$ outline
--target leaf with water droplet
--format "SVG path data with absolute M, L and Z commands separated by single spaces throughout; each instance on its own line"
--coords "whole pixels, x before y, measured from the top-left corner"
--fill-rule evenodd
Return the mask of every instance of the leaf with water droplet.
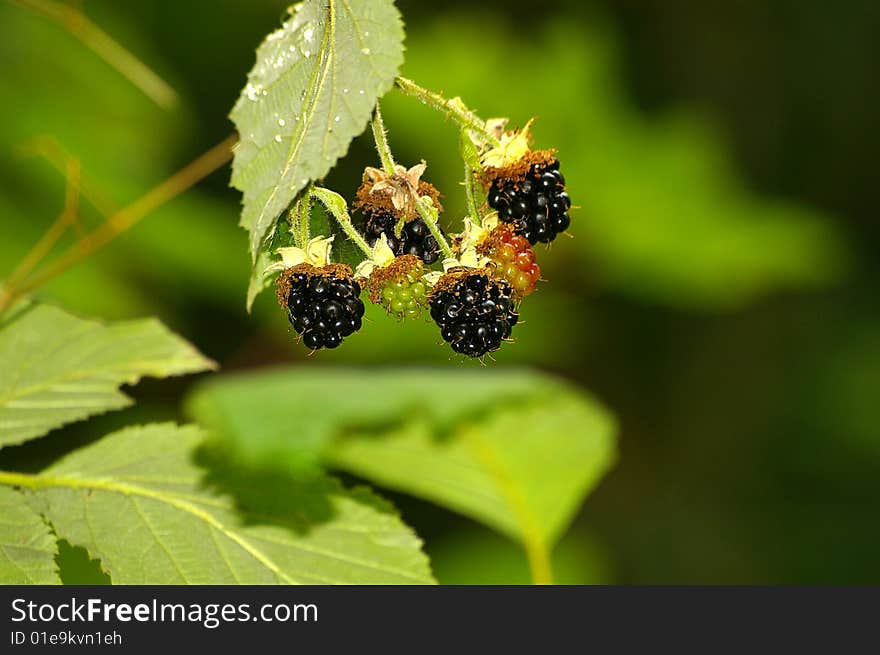
M 249 231 L 251 259 L 255 263 L 275 230 L 279 216 L 308 182 L 325 176 L 339 158 L 347 152 L 351 140 L 364 130 L 378 98 L 390 89 L 403 59 L 403 25 L 392 0 L 307 0 L 290 9 L 290 15 L 281 28 L 269 35 L 257 50 L 257 61 L 230 116 L 241 135 L 233 164 L 232 185 L 244 193 L 241 225 Z M 356 95 L 344 92 L 350 88 L 360 89 Z

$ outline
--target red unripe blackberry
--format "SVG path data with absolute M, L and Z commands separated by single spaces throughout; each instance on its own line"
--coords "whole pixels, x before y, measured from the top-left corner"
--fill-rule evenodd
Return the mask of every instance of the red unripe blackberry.
M 454 351 L 472 357 L 480 357 L 499 348 L 503 340 L 509 338 L 513 327 L 520 319 L 515 309 L 511 286 L 505 280 L 497 280 L 484 272 L 468 272 L 449 273 L 440 280 L 430 296 L 431 317 L 440 326 L 442 339 L 449 343 Z
M 559 161 L 554 158 L 548 161 L 540 161 L 532 163 L 524 177 L 511 177 L 499 176 L 494 178 L 490 185 L 487 199 L 489 206 L 498 211 L 499 220 L 511 225 L 517 234 L 526 238 L 532 244 L 553 241 L 558 234 L 566 230 L 571 223 L 567 212 L 571 205 L 571 200 L 565 190 L 565 180 L 559 169 Z
M 351 269 L 344 265 L 329 265 L 318 268 L 307 264 L 301 264 L 284 272 L 278 281 L 278 294 L 282 304 L 288 311 L 288 320 L 296 332 L 301 335 L 304 345 L 313 350 L 338 347 L 343 339 L 360 329 L 365 307 L 360 299 L 361 287 L 351 274 Z
M 440 253 L 439 246 L 422 218 L 417 218 L 406 222 L 403 227 L 400 238 L 395 235 L 394 228 L 398 220 L 395 215 L 385 212 L 368 213 L 363 228 L 363 233 L 368 244 L 372 247 L 380 237 L 384 235 L 392 252 L 398 256 L 413 255 L 419 258 L 426 264 L 430 265 L 438 260 Z
M 478 248 L 479 253 L 486 255 L 490 260 L 490 265 L 493 276 L 506 280 L 511 286 L 518 297 L 523 297 L 534 291 L 536 283 L 540 276 L 540 268 L 535 261 L 535 254 L 529 242 L 525 237 L 515 234 L 511 226 L 501 223 Z

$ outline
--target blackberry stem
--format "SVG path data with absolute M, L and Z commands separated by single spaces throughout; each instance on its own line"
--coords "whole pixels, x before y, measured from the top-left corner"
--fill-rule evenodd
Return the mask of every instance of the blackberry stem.
M 390 176 L 396 175 L 393 156 L 387 138 L 387 133 L 381 115 L 379 105 L 377 102 L 371 123 L 376 148 L 385 171 Z M 429 230 L 446 257 L 454 257 L 453 252 L 438 227 L 436 211 L 433 207 L 433 201 L 430 201 L 431 210 L 424 204 L 416 191 L 411 189 L 410 193 L 419 214 L 425 222 Z M 394 231 L 396 237 L 400 238 L 405 221 L 405 217 L 401 217 L 395 226 Z
M 437 225 L 437 210 L 433 207 L 433 202 L 429 197 L 425 196 L 426 200 L 421 199 L 413 191 L 413 197 L 418 213 L 424 221 L 432 235 L 437 242 L 445 257 L 450 258 L 454 257 L 454 253 Z
M 464 165 L 465 177 L 464 184 L 467 201 L 468 211 L 471 218 L 478 227 L 482 225 L 474 182 L 474 171 L 466 161 Z
M 371 123 L 375 146 L 384 170 L 386 174 L 393 177 L 396 173 L 395 168 L 395 164 L 387 138 L 387 132 L 385 128 L 379 105 L 377 102 L 374 112 Z
M 348 211 L 346 202 L 342 196 L 328 189 L 320 187 L 313 187 L 310 192 L 310 196 L 320 201 L 341 227 L 346 236 L 369 258 L 372 254 L 371 248 L 353 225 Z
M 500 141 L 487 131 L 483 120 L 466 106 L 460 98 L 447 99 L 437 93 L 424 88 L 407 78 L 397 77 L 395 81 L 397 88 L 407 95 L 415 97 L 455 121 L 462 127 L 477 133 L 484 142 L 493 147 L 499 147 Z

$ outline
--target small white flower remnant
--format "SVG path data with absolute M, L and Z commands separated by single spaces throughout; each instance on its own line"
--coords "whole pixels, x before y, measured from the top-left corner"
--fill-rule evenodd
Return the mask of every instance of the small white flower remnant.
M 281 257 L 280 261 L 275 261 L 265 269 L 264 275 L 285 270 L 303 263 L 307 263 L 319 268 L 330 263 L 332 244 L 334 237 L 328 237 L 319 236 L 310 240 L 304 249 L 297 247 L 285 247 L 279 248 L 275 251 Z

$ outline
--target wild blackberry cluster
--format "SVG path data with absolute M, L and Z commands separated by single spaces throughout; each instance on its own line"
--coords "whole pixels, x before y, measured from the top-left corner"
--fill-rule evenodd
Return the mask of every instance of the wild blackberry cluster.
M 488 205 L 499 212 L 499 220 L 512 225 L 516 233 L 528 239 L 531 244 L 553 241 L 557 235 L 569 228 L 570 220 L 567 212 L 571 205 L 571 200 L 565 190 L 565 180 L 559 169 L 559 162 L 555 158 L 547 163 L 533 163 L 524 179 L 513 179 L 498 177 L 492 181 L 488 194 Z
M 493 279 L 484 273 L 472 273 L 461 278 L 449 286 L 434 293 L 430 299 L 431 316 L 441 329 L 442 338 L 449 343 L 454 351 L 472 357 L 480 357 L 499 348 L 503 340 L 509 338 L 513 327 L 518 321 L 519 317 L 514 307 L 511 287 L 506 281 Z
M 398 219 L 392 213 L 379 212 L 367 214 L 363 229 L 366 241 L 371 247 L 382 235 L 386 237 L 389 247 L 395 255 L 413 255 L 418 257 L 427 265 L 433 264 L 439 258 L 440 250 L 437 241 L 430 233 L 429 229 L 421 217 L 404 223 L 400 239 L 395 236 L 394 229 Z
M 327 275 L 316 272 L 303 272 L 293 272 L 289 277 L 290 289 L 286 299 L 289 321 L 296 332 L 302 336 L 304 345 L 313 350 L 324 348 L 336 348 L 347 337 L 360 329 L 365 307 L 359 296 L 362 290 L 354 279 L 331 273 Z

